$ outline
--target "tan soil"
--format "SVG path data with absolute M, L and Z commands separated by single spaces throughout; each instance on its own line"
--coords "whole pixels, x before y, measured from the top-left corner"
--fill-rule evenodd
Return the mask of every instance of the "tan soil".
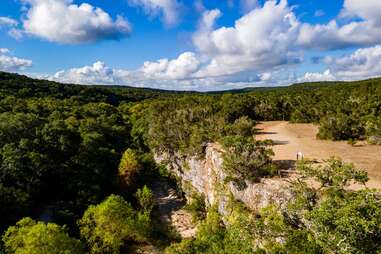
M 369 145 L 364 142 L 360 142 L 354 146 L 349 145 L 346 141 L 335 141 L 317 140 L 316 135 L 318 131 L 318 127 L 312 124 L 293 124 L 283 121 L 273 121 L 271 122 L 264 122 L 257 125 L 259 132 L 255 137 L 259 140 L 263 140 L 270 139 L 274 141 L 273 151 L 275 152 L 274 160 L 277 161 L 295 162 L 297 152 L 302 152 L 305 158 L 316 160 L 320 162 L 333 156 L 342 158 L 344 161 L 354 163 L 358 168 L 366 170 L 368 172 L 370 180 L 367 184 L 367 187 L 381 189 L 381 146 Z

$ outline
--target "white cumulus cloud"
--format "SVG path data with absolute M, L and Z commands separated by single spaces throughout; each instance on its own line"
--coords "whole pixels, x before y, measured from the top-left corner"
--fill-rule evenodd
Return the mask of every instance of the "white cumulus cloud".
M 0 48 L 0 54 L 6 54 L 10 53 L 10 50 L 6 48 Z
M 71 0 L 23 0 L 28 7 L 23 23 L 23 33 L 31 35 L 45 39 L 49 41 L 67 44 L 76 44 L 90 42 L 105 39 L 119 39 L 125 37 L 130 33 L 131 29 L 128 21 L 120 16 L 113 20 L 110 15 L 100 8 L 91 5 L 87 3 L 83 3 L 79 5 L 73 4 Z
M 91 65 L 78 68 L 74 68 L 67 70 L 62 70 L 52 75 L 45 78 L 66 83 L 93 84 L 133 85 L 138 86 L 161 86 L 161 84 L 173 85 L 171 83 L 177 83 L 183 79 L 190 79 L 190 76 L 198 70 L 200 63 L 194 54 L 190 52 L 185 52 L 176 59 L 163 59 L 153 62 L 145 62 L 141 67 L 136 70 L 132 71 L 120 69 L 114 69 L 109 67 L 104 63 L 99 61 Z M 185 81 L 182 83 L 190 83 Z
M 201 63 L 195 54 L 191 52 L 182 53 L 177 59 L 170 60 L 168 59 L 161 59 L 155 62 L 145 62 L 143 67 L 140 69 L 146 78 L 153 79 L 171 80 L 178 79 L 187 79 L 191 78 L 194 73 L 200 68 Z
M 326 58 L 326 62 L 331 72 L 335 74 L 339 79 L 350 80 L 367 78 L 381 76 L 381 45 L 375 45 L 377 46 L 366 48 L 358 49 L 352 54 L 347 56 L 335 58 L 330 57 Z
M 325 71 L 321 73 L 317 72 L 306 72 L 303 77 L 298 78 L 297 82 L 310 82 L 329 81 L 334 81 L 337 79 L 336 76 L 333 75 L 330 70 L 325 70 Z
M 288 64 L 298 63 L 300 60 L 300 56 L 294 46 L 299 30 L 299 23 L 292 11 L 287 5 L 287 1 L 283 0 L 278 3 L 275 1 L 267 1 L 264 6 L 253 10 L 236 21 L 233 27 L 221 27 L 213 30 L 214 21 L 222 14 L 217 10 L 210 11 L 205 13 L 199 31 L 195 33 L 194 39 L 194 43 L 198 51 L 202 54 L 210 58 L 210 63 L 204 70 L 200 71 L 200 75 L 210 76 L 223 75 L 229 75 L 245 71 L 254 71 L 261 72 L 266 69 L 273 68 Z
M 10 55 L 10 50 L 6 48 L 0 48 L 0 71 L 18 71 L 23 70 L 28 67 L 32 66 L 32 61 L 27 59 L 20 58 Z
M 380 17 L 381 9 L 381 4 L 379 0 L 345 0 L 344 3 L 344 7 L 341 14 L 343 16 L 356 16 L 374 23 L 380 24 L 381 22 L 381 15 Z
M 341 26 L 339 20 L 333 19 L 327 24 L 322 24 L 312 25 L 306 23 L 302 24 L 300 34 L 298 40 L 298 44 L 299 44 L 307 49 L 315 49 L 326 50 L 339 49 L 351 47 L 366 47 L 381 43 L 381 16 L 378 14 L 381 13 L 381 1 L 377 0 L 344 0 L 344 5 L 339 17 L 344 18 L 352 17 L 355 18 L 360 18 L 349 22 L 345 22 Z
M 381 45 L 375 45 L 377 46 L 366 48 L 362 48 L 357 50 L 351 54 L 346 55 L 341 57 L 326 57 L 324 61 L 327 66 L 327 70 L 323 73 L 315 72 L 309 72 L 304 75 L 299 81 L 321 81 L 344 80 L 348 81 L 353 80 L 357 80 L 381 76 Z
M 102 61 L 98 61 L 91 65 L 78 68 L 74 68 L 67 70 L 62 70 L 58 72 L 51 76 L 43 77 L 48 79 L 66 83 L 86 84 L 88 85 L 92 84 L 99 85 L 116 85 L 127 84 L 129 80 L 130 74 L 128 71 L 123 70 L 119 70 L 113 69 L 107 66 Z

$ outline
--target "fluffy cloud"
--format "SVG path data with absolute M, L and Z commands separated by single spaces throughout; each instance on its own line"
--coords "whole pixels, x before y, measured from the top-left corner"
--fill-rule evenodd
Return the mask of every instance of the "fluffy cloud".
M 142 67 L 136 70 L 132 71 L 120 69 L 113 69 L 107 66 L 102 62 L 98 61 L 92 65 L 60 71 L 51 76 L 44 77 L 53 80 L 68 83 L 91 84 L 103 84 L 124 85 L 145 86 L 149 85 L 153 86 L 162 87 L 166 84 L 170 83 L 170 85 L 181 82 L 182 79 L 184 84 L 189 84 L 190 76 L 197 71 L 200 66 L 200 63 L 194 54 L 190 52 L 185 52 L 176 59 L 171 60 L 167 59 L 161 59 L 155 62 L 145 62 Z
M 330 70 L 327 70 L 322 73 L 316 72 L 309 72 L 305 73 L 303 77 L 297 79 L 298 82 L 310 82 L 329 81 L 335 81 L 337 78 L 332 74 Z
M 176 59 L 171 60 L 167 59 L 161 59 L 155 62 L 145 62 L 142 68 L 140 69 L 146 78 L 151 79 L 171 80 L 178 79 L 187 79 L 192 78 L 195 72 L 199 69 L 201 64 L 199 60 L 195 54 L 191 52 L 185 52 Z
M 333 20 L 323 25 L 319 24 L 315 25 L 301 22 L 297 19 L 292 7 L 288 6 L 287 0 L 274 1 L 269 0 L 261 7 L 256 8 L 237 20 L 233 27 L 226 27 L 214 28 L 215 21 L 222 15 L 219 10 L 213 10 L 205 12 L 198 30 L 193 37 L 194 44 L 200 55 L 209 59 L 209 64 L 198 72 L 196 76 L 201 77 L 210 77 L 234 75 L 249 71 L 254 73 L 271 72 L 300 63 L 303 59 L 303 53 L 307 50 L 321 50 L 326 51 L 358 46 L 362 47 L 381 43 L 381 24 L 380 19 L 381 5 L 379 0 L 345 0 L 340 17 L 355 18 L 341 25 L 343 21 Z M 331 73 L 327 72 L 320 76 L 313 73 L 307 73 L 306 78 L 313 80 L 319 79 L 330 80 L 334 78 Z
M 120 16 L 114 21 L 108 13 L 99 8 L 86 3 L 78 5 L 72 4 L 72 0 L 24 0 L 28 8 L 27 12 L 23 21 L 23 33 L 39 37 L 49 41 L 67 44 L 76 44 L 96 41 L 103 39 L 119 39 L 126 36 L 130 33 L 131 29 L 128 21 Z
M 326 62 L 331 72 L 335 74 L 339 79 L 350 80 L 361 79 L 379 76 L 381 75 L 381 44 L 373 47 L 360 49 L 356 51 L 351 55 L 338 58 L 327 57 Z
M 363 20 L 367 20 L 373 23 L 375 23 L 379 25 L 381 24 L 381 15 L 380 17 L 381 9 L 381 5 L 379 0 L 361 0 L 363 1 L 355 0 L 345 0 L 343 9 L 341 15 L 345 17 L 346 16 L 353 16 L 362 18 Z
M 32 65 L 32 61 L 27 59 L 18 58 L 10 55 L 10 51 L 8 49 L 4 48 L 0 48 L 0 71 L 19 71 L 31 66 Z
M 340 57 L 326 57 L 324 61 L 328 68 L 325 72 L 321 73 L 318 72 L 314 73 L 307 73 L 298 81 L 321 81 L 344 80 L 350 81 L 351 80 L 356 80 L 369 78 L 381 76 L 381 45 L 375 45 L 377 46 L 366 48 L 358 49 L 352 54 Z
M 358 46 L 362 47 L 381 43 L 381 24 L 380 19 L 381 5 L 378 0 L 345 0 L 342 12 L 348 16 L 357 18 L 341 26 L 342 21 L 333 20 L 326 24 L 320 24 L 314 25 L 300 22 L 296 17 L 292 7 L 288 6 L 287 0 L 274 1 L 269 0 L 261 7 L 257 7 L 236 21 L 234 26 L 214 28 L 215 21 L 222 15 L 218 9 L 205 12 L 198 30 L 192 38 L 197 51 L 202 55 L 210 58 L 210 64 L 198 74 L 202 76 L 209 76 L 230 75 L 244 71 L 262 72 L 301 62 L 303 58 L 302 52 L 313 49 L 324 50 L 339 49 Z M 247 1 L 253 3 L 256 1 Z
M 66 83 L 93 84 L 128 85 L 142 87 L 152 87 L 164 89 L 171 89 L 198 90 L 202 91 L 228 89 L 235 89 L 253 85 L 260 86 L 287 85 L 296 82 L 310 82 L 344 80 L 356 80 L 374 77 L 381 76 L 381 44 L 373 47 L 356 50 L 354 53 L 341 57 L 326 57 L 324 61 L 328 68 L 323 72 L 307 72 L 302 77 L 297 77 L 292 69 L 291 70 L 287 67 L 278 69 L 274 71 L 258 73 L 252 72 L 241 72 L 234 75 L 208 76 L 203 76 L 199 74 L 203 69 L 203 63 L 199 61 L 200 57 L 190 52 L 186 52 L 182 54 L 176 59 L 163 59 L 153 62 L 145 62 L 142 67 L 133 71 L 118 69 L 112 69 L 101 62 L 97 62 L 92 65 L 73 69 L 60 71 L 53 75 L 45 78 Z
M 213 25 L 216 19 L 222 14 L 217 10 L 213 10 L 205 13 L 199 30 L 195 35 L 193 39 L 197 49 L 201 54 L 210 58 L 210 63 L 199 75 L 210 76 L 229 75 L 245 71 L 253 71 L 260 72 L 270 68 L 275 68 L 284 65 L 298 63 L 300 60 L 300 56 L 293 46 L 298 34 L 299 23 L 289 7 L 287 5 L 287 1 L 283 0 L 278 3 L 275 1 L 267 1 L 264 6 L 253 10 L 236 21 L 234 27 L 221 27 L 217 29 L 213 29 Z
M 129 0 L 130 5 L 135 6 L 141 7 L 144 9 L 145 13 L 153 17 L 157 16 L 162 15 L 163 20 L 166 25 L 171 26 L 176 25 L 179 20 L 181 5 L 177 0 Z
M 58 72 L 51 76 L 43 77 L 48 79 L 66 83 L 86 84 L 105 85 L 120 85 L 129 83 L 130 73 L 124 70 L 116 70 L 108 67 L 102 62 L 99 61 L 90 66 L 86 66 L 78 68 L 74 68 L 67 70 L 63 70 Z
M 167 59 L 161 59 L 155 62 L 145 62 L 143 66 L 134 71 L 118 69 L 112 69 L 101 62 L 97 62 L 90 66 L 85 66 L 64 71 L 60 71 L 53 75 L 45 78 L 66 83 L 95 84 L 125 85 L 166 89 L 200 90 L 200 91 L 241 88 L 255 84 L 257 86 L 286 85 L 296 82 L 310 82 L 344 80 L 356 80 L 374 77 L 381 76 L 381 45 L 357 50 L 353 53 L 342 57 L 326 57 L 324 61 L 328 68 L 323 72 L 308 72 L 300 77 L 296 77 L 295 73 L 287 67 L 269 72 L 264 72 L 256 74 L 255 72 L 241 72 L 234 75 L 207 76 L 199 75 L 203 68 L 203 63 L 199 61 L 200 57 L 190 52 L 186 52 L 182 54 L 176 59 L 171 60 Z
M 236 89 L 246 87 L 254 83 L 257 85 L 273 85 L 276 81 L 276 84 L 284 85 L 294 81 L 294 76 L 284 70 L 270 73 L 254 74 L 249 72 L 236 75 L 227 76 L 205 77 L 197 77 L 198 70 L 202 65 L 193 53 L 185 52 L 179 58 L 171 60 L 167 59 L 161 59 L 155 62 L 146 62 L 143 66 L 136 70 L 132 71 L 120 69 L 114 69 L 107 66 L 102 62 L 97 62 L 92 65 L 60 71 L 50 76 L 42 76 L 41 78 L 67 83 L 74 83 L 88 85 L 94 84 L 97 85 L 103 84 L 116 85 L 126 85 L 138 87 L 148 87 L 164 89 L 170 89 L 193 90 L 206 91 L 226 89 Z
M 301 28 L 299 37 L 297 43 L 305 49 L 332 50 L 353 47 L 361 47 L 373 45 L 381 42 L 381 26 L 377 26 L 371 21 L 352 22 L 343 26 L 339 26 L 337 22 L 334 20 L 325 25 L 317 25 L 303 24 Z
M 345 0 L 343 8 L 339 17 L 342 18 L 354 18 L 354 20 L 348 23 L 346 22 L 340 26 L 338 20 L 331 20 L 328 24 L 320 25 L 302 24 L 299 37 L 297 41 L 299 44 L 307 49 L 316 49 L 325 50 L 340 49 L 350 47 L 363 47 L 370 46 L 381 43 L 381 17 L 379 14 L 381 11 L 381 5 L 379 0 Z
M 0 48 L 0 54 L 6 54 L 10 53 L 10 50 L 6 48 Z

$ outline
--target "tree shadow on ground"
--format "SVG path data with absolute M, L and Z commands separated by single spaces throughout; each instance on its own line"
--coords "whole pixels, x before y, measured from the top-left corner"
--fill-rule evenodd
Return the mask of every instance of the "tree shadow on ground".
M 276 132 L 270 132 L 260 131 L 261 130 L 255 132 L 256 135 L 274 135 L 279 133 Z
M 284 170 L 288 170 L 295 169 L 296 164 L 296 160 L 274 160 L 273 162 L 279 169 Z
M 273 145 L 285 145 L 289 144 L 289 141 L 276 140 L 272 140 Z

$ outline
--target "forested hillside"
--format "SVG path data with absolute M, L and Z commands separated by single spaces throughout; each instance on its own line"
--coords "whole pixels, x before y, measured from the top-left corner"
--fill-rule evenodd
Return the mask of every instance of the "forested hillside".
M 344 83 L 324 83 L 300 84 L 282 88 L 253 89 L 215 93 L 178 92 L 122 87 L 103 87 L 71 85 L 33 79 L 9 73 L 0 73 L 0 230 L 2 237 L 0 253 L 128 253 L 129 246 L 144 243 L 159 243 L 162 250 L 173 241 L 169 233 L 156 228 L 151 213 L 153 207 L 151 190 L 145 186 L 159 177 L 169 177 L 162 165 L 155 165 L 152 154 L 165 152 L 202 157 L 207 143 L 218 142 L 225 146 L 224 166 L 230 180 L 240 185 L 244 180 L 257 181 L 262 177 L 270 177 L 278 172 L 271 160 L 272 152 L 267 141 L 255 141 L 256 122 L 266 120 L 287 120 L 300 123 L 314 123 L 319 125 L 318 138 L 334 140 L 366 140 L 380 150 L 381 138 L 381 79 Z M 350 192 L 345 189 L 348 181 L 367 182 L 366 174 L 338 161 L 332 161 L 328 168 L 317 170 L 307 165 L 299 166 L 304 175 L 317 178 L 321 185 L 321 189 L 313 189 L 302 183 L 293 187 L 298 198 L 290 204 L 289 213 L 277 213 L 277 207 L 269 207 L 260 215 L 253 216 L 241 205 L 231 226 L 225 226 L 219 214 L 211 207 L 205 220 L 201 221 L 196 239 L 183 241 L 168 248 L 167 253 L 282 253 L 381 253 L 381 202 L 379 193 L 369 190 Z M 263 240 L 261 246 L 255 246 L 256 241 Z

